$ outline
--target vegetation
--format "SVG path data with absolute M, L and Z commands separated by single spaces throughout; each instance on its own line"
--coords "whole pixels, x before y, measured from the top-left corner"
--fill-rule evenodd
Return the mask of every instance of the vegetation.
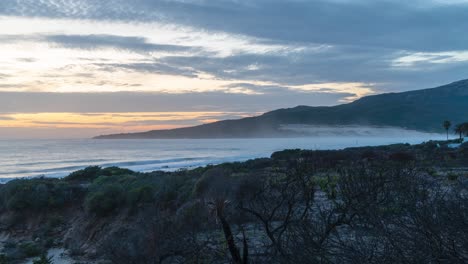
M 445 122 L 444 120 L 443 127 L 445 128 L 447 136 L 447 141 L 449 138 L 449 130 L 451 126 L 452 125 L 450 121 L 446 120 Z
M 0 264 L 8 264 L 8 259 L 4 254 L 0 254 Z
M 464 122 L 466 123 L 463 123 L 456 125 L 455 129 L 455 133 L 459 134 L 461 140 L 463 136 L 468 136 L 468 122 Z
M 4 256 L 0 261 L 13 260 L 27 256 L 39 256 L 51 243 L 46 240 L 52 238 L 75 254 L 88 258 L 97 258 L 114 263 L 376 263 L 466 263 L 468 259 L 468 200 L 466 195 L 468 172 L 459 169 L 468 163 L 468 148 L 462 147 L 455 149 L 446 146 L 452 141 L 441 141 L 412 146 L 406 144 L 327 151 L 286 150 L 272 154 L 271 158 L 224 164 L 174 172 L 138 173 L 123 169 L 91 167 L 74 173 L 62 179 L 44 179 L 16 180 L 0 186 L 0 226 L 12 234 L 16 241 L 3 249 Z M 44 255 L 34 263 L 52 263 Z
M 134 173 L 130 170 L 116 167 L 111 167 L 105 168 L 103 169 L 97 166 L 91 166 L 81 170 L 72 173 L 68 176 L 64 178 L 64 180 L 69 181 L 88 182 L 93 180 L 100 176 L 124 175 Z
M 57 179 L 36 178 L 31 180 L 23 179 L 14 180 L 5 185 L 0 194 L 1 205 L 8 210 L 19 211 L 30 210 L 37 211 L 49 209 L 54 209 L 62 207 L 71 201 L 76 193 L 73 187 L 68 185 L 64 182 Z
M 24 254 L 28 257 L 33 257 L 37 256 L 41 254 L 41 248 L 36 244 L 32 242 L 26 242 L 28 243 L 23 243 L 19 245 L 20 248 Z
M 47 255 L 46 254 L 42 254 L 39 259 L 34 260 L 33 263 L 34 264 L 53 264 L 52 257 L 47 257 Z
M 85 203 L 85 208 L 89 211 L 98 215 L 103 216 L 107 215 L 111 213 L 115 210 L 122 206 L 125 200 L 125 191 L 120 185 L 116 184 L 106 184 L 102 186 L 95 186 L 95 190 L 89 192 L 86 198 Z

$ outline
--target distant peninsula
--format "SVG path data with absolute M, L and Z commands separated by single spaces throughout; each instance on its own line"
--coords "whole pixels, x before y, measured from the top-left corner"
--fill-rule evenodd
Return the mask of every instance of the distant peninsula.
M 267 137 L 290 137 L 307 136 L 307 131 L 291 129 L 289 127 L 306 126 L 314 127 L 327 126 L 364 126 L 393 127 L 428 132 L 444 132 L 441 121 L 448 120 L 457 123 L 465 121 L 468 114 L 468 79 L 439 87 L 398 93 L 388 93 L 364 97 L 350 103 L 328 107 L 299 106 L 292 108 L 275 110 L 259 116 L 233 120 L 226 120 L 197 126 L 166 130 L 157 130 L 135 133 L 104 135 L 95 137 L 95 139 L 176 139 L 187 138 L 191 139 L 212 138 L 244 138 Z

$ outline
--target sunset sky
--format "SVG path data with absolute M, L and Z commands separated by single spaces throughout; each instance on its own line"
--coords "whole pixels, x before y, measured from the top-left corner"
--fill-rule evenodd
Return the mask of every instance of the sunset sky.
M 384 1 L 364 0 L 107 0 L 0 0 L 0 138 L 90 137 L 100 134 L 180 127 L 254 115 L 274 109 L 302 105 L 334 105 L 351 101 L 369 94 L 404 91 L 433 87 L 468 77 L 468 1 L 440 0 Z

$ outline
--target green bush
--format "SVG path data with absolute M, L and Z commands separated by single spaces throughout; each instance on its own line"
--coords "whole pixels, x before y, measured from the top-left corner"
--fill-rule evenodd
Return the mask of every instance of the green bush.
M 107 184 L 96 190 L 89 193 L 88 194 L 85 200 L 85 208 L 90 212 L 94 213 L 99 216 L 105 216 L 113 212 L 124 204 L 125 200 L 125 192 L 121 185 L 117 184 Z
M 0 254 L 0 264 L 8 264 L 9 262 L 7 256 L 3 255 L 5 254 Z
M 130 175 L 135 173 L 128 169 L 121 168 L 117 167 L 112 167 L 102 168 L 98 166 L 91 166 L 84 169 L 76 171 L 64 178 L 65 181 L 91 182 L 101 176 L 109 176 Z
M 33 263 L 34 264 L 51 264 L 53 263 L 52 258 L 53 257 L 47 257 L 47 255 L 46 254 L 42 254 L 39 259 L 34 260 Z
M 4 185 L 0 194 L 2 205 L 5 209 L 14 211 L 33 210 L 42 210 L 50 208 L 59 208 L 71 200 L 71 189 L 69 185 L 63 183 L 58 179 L 37 178 L 28 180 L 26 179 L 13 180 Z
M 458 180 L 459 175 L 455 173 L 448 173 L 447 175 L 447 179 L 450 181 L 454 181 Z
M 300 149 L 288 149 L 284 150 L 275 152 L 271 155 L 271 158 L 275 160 L 287 160 L 296 159 L 300 157 L 305 151 L 304 151 Z
M 338 177 L 335 175 L 328 175 L 325 177 L 315 177 L 314 179 L 314 183 L 319 186 L 322 191 L 326 193 L 329 199 L 336 199 L 337 191 Z
M 98 177 L 100 175 L 101 171 L 101 167 L 97 166 L 91 166 L 84 169 L 73 172 L 66 177 L 65 176 L 64 180 L 69 181 L 92 181 Z
M 12 241 L 8 241 L 6 242 L 5 242 L 3 246 L 4 246 L 5 250 L 6 249 L 16 248 L 17 246 L 18 245 L 14 242 Z
M 41 254 L 41 250 L 39 246 L 36 244 L 32 242 L 29 242 L 21 244 L 20 243 L 19 247 L 26 257 L 33 257 L 37 256 Z
M 429 175 L 434 177 L 437 176 L 437 169 L 436 171 L 433 167 L 429 167 L 427 168 L 426 169 L 426 170 Z
M 143 185 L 145 186 L 136 187 L 130 190 L 128 194 L 129 196 L 129 202 L 133 205 L 141 203 L 149 203 L 154 201 L 154 194 L 155 192 L 153 187 L 149 185 Z
M 59 215 L 51 215 L 48 217 L 47 224 L 47 225 L 53 228 L 57 227 L 65 223 L 63 216 Z
M 138 204 L 151 203 L 157 201 L 160 206 L 167 208 L 176 208 L 191 198 L 193 186 L 199 176 L 199 172 L 207 170 L 204 168 L 193 171 L 182 171 L 170 173 L 159 172 L 149 173 L 136 173 L 129 170 L 112 167 L 102 169 L 98 167 L 90 167 L 73 173 L 64 179 L 52 179 L 42 178 L 13 180 L 4 185 L 0 186 L 0 210 L 4 209 L 22 212 L 29 210 L 37 211 L 63 208 L 63 206 L 81 200 L 84 195 L 83 206 L 90 212 L 100 216 L 105 216 L 123 207 L 131 207 Z M 84 187 L 77 183 L 92 180 L 91 184 Z M 51 227 L 61 224 L 51 222 Z
M 406 152 L 400 151 L 398 152 L 397 152 L 390 154 L 389 159 L 393 161 L 404 163 L 410 162 L 415 160 L 415 158 L 413 154 Z
M 134 172 L 128 169 L 116 167 L 115 166 L 113 167 L 108 167 L 101 170 L 100 175 L 109 176 L 127 175 L 135 174 L 134 173 Z

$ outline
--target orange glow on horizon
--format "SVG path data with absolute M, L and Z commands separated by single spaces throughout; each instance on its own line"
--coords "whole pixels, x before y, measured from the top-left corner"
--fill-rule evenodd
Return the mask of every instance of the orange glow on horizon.
M 214 122 L 224 119 L 227 116 L 235 116 L 240 118 L 249 115 L 245 113 L 227 112 L 138 112 L 134 113 L 26 113 L 4 114 L 0 115 L 0 128 L 51 128 L 102 129 L 115 131 L 128 132 L 166 129 L 170 129 L 190 126 Z

